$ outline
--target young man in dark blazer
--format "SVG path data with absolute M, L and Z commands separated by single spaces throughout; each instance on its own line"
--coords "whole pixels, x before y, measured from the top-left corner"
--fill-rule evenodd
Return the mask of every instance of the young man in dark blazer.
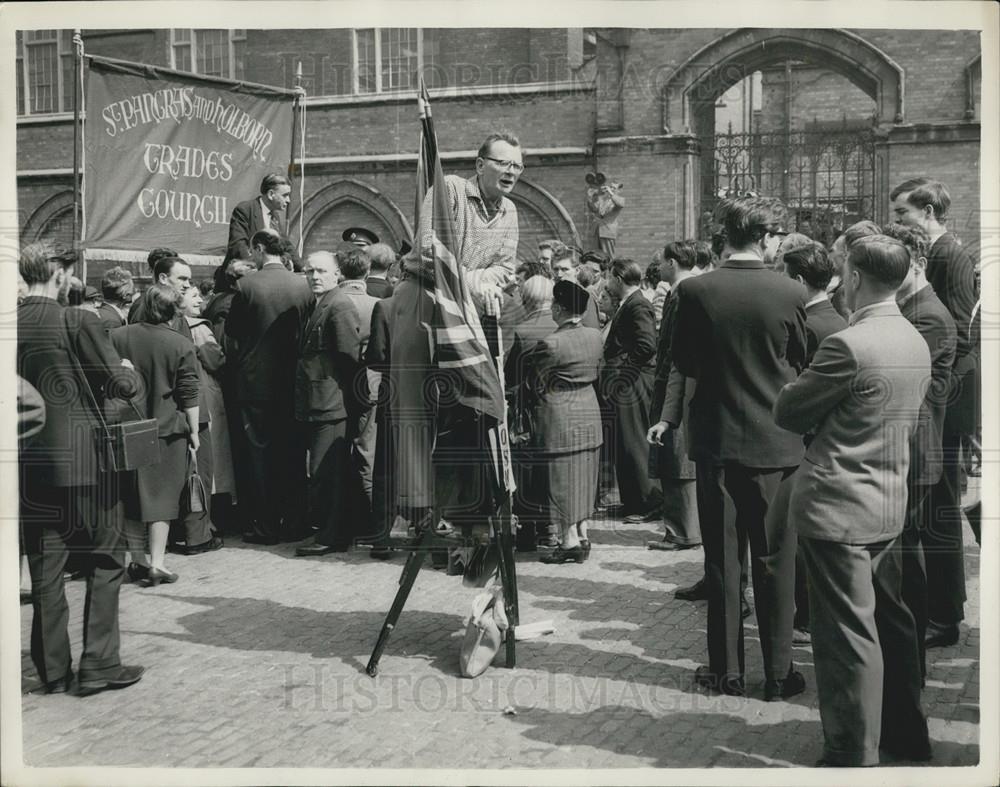
M 301 535 L 301 503 L 304 496 L 303 448 L 297 444 L 294 414 L 294 384 L 296 363 L 302 328 L 315 300 L 306 279 L 287 270 L 281 261 L 281 239 L 274 231 L 263 230 L 251 238 L 254 258 L 259 268 L 256 273 L 238 280 L 224 332 L 236 345 L 238 389 L 244 425 L 248 440 L 252 499 L 247 509 L 257 514 L 243 538 L 249 543 L 274 544 L 283 539 L 294 540 Z
M 123 365 L 98 318 L 81 309 L 64 309 L 57 300 L 67 285 L 75 259 L 75 254 L 44 243 L 25 246 L 19 258 L 19 272 L 29 289 L 17 312 L 17 373 L 43 396 L 46 412 L 45 425 L 19 453 L 20 515 L 31 574 L 33 611 L 30 653 L 46 693 L 67 692 L 73 679 L 68 623 L 69 611 L 62 580 L 71 548 L 84 559 L 87 577 L 82 654 L 78 665 L 79 693 L 85 695 L 132 685 L 141 678 L 143 667 L 121 666 L 118 612 L 119 592 L 124 573 L 123 513 L 117 473 L 100 471 L 93 431 L 100 424 L 94 405 L 102 409 L 107 397 L 133 397 L 139 392 L 139 377 Z M 90 387 L 93 404 L 82 386 Z
M 910 254 L 901 243 L 885 236 L 872 236 L 852 247 L 844 270 L 845 297 L 852 313 L 849 327 L 827 338 L 819 348 L 809 368 L 781 390 L 773 410 L 778 426 L 800 435 L 816 430 L 794 479 L 789 510 L 804 549 L 809 578 L 814 662 L 824 740 L 823 764 L 837 766 L 877 766 L 880 748 L 905 759 L 927 760 L 931 756 L 927 725 L 920 706 L 920 673 L 913 617 L 901 599 L 900 535 L 904 523 L 910 439 L 918 419 L 931 374 L 930 355 L 925 341 L 901 314 L 894 295 L 910 269 Z
M 910 470 L 907 479 L 907 509 L 902 537 L 903 555 L 902 596 L 914 617 L 920 655 L 921 675 L 926 675 L 925 641 L 928 618 L 928 592 L 925 551 L 923 541 L 933 524 L 928 504 L 932 491 L 943 475 L 942 448 L 948 399 L 953 387 L 953 368 L 957 345 L 957 333 L 954 320 L 925 277 L 926 255 L 930 246 L 929 235 L 917 225 L 892 224 L 885 227 L 885 234 L 903 243 L 910 255 L 910 270 L 896 294 L 896 300 L 902 314 L 917 330 L 927 343 L 931 356 L 931 380 L 911 442 Z M 935 538 L 930 535 L 932 549 Z
M 614 414 L 612 454 L 625 521 L 650 521 L 661 517 L 662 496 L 658 480 L 650 479 L 648 472 L 648 446 L 645 435 L 651 424 L 650 410 L 656 366 L 656 342 L 655 315 L 653 307 L 640 291 L 642 272 L 638 264 L 629 259 L 615 259 L 608 272 L 607 289 L 620 305 L 609 323 L 604 344 L 604 366 L 601 376 L 601 394 Z
M 784 256 L 785 274 L 790 278 L 802 284 L 806 291 L 807 366 L 821 343 L 829 336 L 847 327 L 847 322 L 834 307 L 826 293 L 835 272 L 835 266 L 826 250 L 821 244 L 814 242 L 787 252 Z M 797 549 L 795 568 L 795 615 L 793 625 L 793 642 L 806 645 L 809 641 L 809 607 L 805 565 L 801 549 Z M 790 485 L 787 479 L 782 485 L 772 505 L 772 510 L 776 516 L 787 516 Z
M 802 439 L 777 427 L 770 412 L 781 386 L 794 380 L 806 359 L 805 288 L 765 268 L 764 251 L 777 235 L 784 210 L 779 203 L 754 196 L 723 200 L 718 213 L 727 235 L 722 264 L 717 271 L 684 280 L 677 288 L 677 311 L 672 343 L 673 361 L 680 373 L 696 380 L 689 412 L 690 457 L 696 462 L 698 508 L 708 581 L 708 666 L 696 670 L 696 680 L 708 688 L 735 695 L 745 694 L 740 577 L 749 539 L 755 597 L 768 697 L 789 696 L 802 690 L 803 678 L 791 668 L 791 635 L 793 608 L 795 531 L 781 525 L 785 518 L 767 519 L 767 511 L 782 479 L 792 472 L 803 456 Z
M 928 503 L 933 524 L 924 535 L 928 590 L 928 626 L 926 636 L 926 647 L 948 646 L 957 643 L 966 597 L 961 506 L 961 437 L 975 433 L 980 394 L 977 385 L 978 353 L 970 342 L 970 324 L 977 297 L 975 261 L 946 226 L 951 200 L 947 188 L 941 183 L 922 177 L 899 184 L 890 194 L 896 222 L 921 227 L 927 232 L 931 243 L 927 256 L 926 278 L 954 319 L 957 331 L 957 343 L 953 376 L 954 389 L 947 409 L 942 440 L 943 466 L 941 478 L 934 486 Z

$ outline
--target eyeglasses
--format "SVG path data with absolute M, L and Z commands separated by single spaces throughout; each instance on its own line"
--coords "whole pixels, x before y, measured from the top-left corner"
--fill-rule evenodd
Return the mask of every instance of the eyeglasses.
M 524 171 L 524 165 L 520 163 L 509 160 L 500 159 L 488 156 L 485 156 L 485 158 L 496 163 L 501 170 L 508 171 L 518 174 Z

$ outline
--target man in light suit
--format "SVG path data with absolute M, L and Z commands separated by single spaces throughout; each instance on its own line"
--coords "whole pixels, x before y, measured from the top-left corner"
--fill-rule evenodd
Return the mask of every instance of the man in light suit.
M 259 268 L 257 273 L 238 280 L 224 331 L 236 345 L 237 383 L 253 481 L 248 490 L 252 493 L 247 510 L 255 513 L 255 521 L 248 523 L 244 538 L 247 543 L 276 544 L 282 539 L 295 540 L 301 523 L 296 520 L 304 493 L 304 457 L 300 454 L 295 440 L 294 395 L 295 366 L 302 327 L 314 301 L 309 286 L 303 278 L 287 270 L 281 260 L 281 239 L 274 231 L 262 230 L 251 238 L 254 259 Z
M 805 291 L 800 284 L 772 273 L 762 260 L 778 232 L 784 208 L 778 202 L 752 196 L 722 201 L 718 212 L 727 236 L 720 269 L 685 280 L 676 287 L 678 301 L 672 340 L 673 363 L 680 373 L 697 381 L 689 409 L 690 458 L 696 462 L 696 494 L 705 560 L 708 600 L 707 643 L 710 663 L 696 671 L 696 681 L 708 688 L 736 696 L 745 694 L 741 580 L 749 541 L 757 616 L 764 663 L 766 699 L 788 697 L 803 691 L 804 679 L 791 665 L 791 636 L 794 572 L 794 531 L 766 515 L 781 481 L 795 469 L 803 454 L 802 440 L 775 426 L 770 412 L 781 386 L 793 380 L 806 361 Z
M 223 268 L 232 259 L 250 259 L 252 255 L 251 239 L 260 230 L 271 229 L 282 238 L 287 238 L 287 219 L 284 215 L 291 200 L 291 185 L 286 177 L 278 173 L 270 173 L 262 179 L 259 197 L 241 202 L 233 210 L 230 221 L 226 255 L 222 264 Z M 298 263 L 298 256 L 293 253 L 293 262 Z
M 925 760 L 931 757 L 926 721 L 920 707 L 920 673 L 914 619 L 901 598 L 902 563 L 899 543 L 906 509 L 910 442 L 930 378 L 930 355 L 925 340 L 901 314 L 894 296 L 910 269 L 910 254 L 900 242 L 884 236 L 872 236 L 851 249 L 843 274 L 847 301 L 853 311 L 849 327 L 822 342 L 808 370 L 781 390 L 773 410 L 777 425 L 799 434 L 816 433 L 794 478 L 789 514 L 798 529 L 809 575 L 813 649 L 824 740 L 823 765 L 864 766 L 879 764 L 879 745 L 897 757 Z

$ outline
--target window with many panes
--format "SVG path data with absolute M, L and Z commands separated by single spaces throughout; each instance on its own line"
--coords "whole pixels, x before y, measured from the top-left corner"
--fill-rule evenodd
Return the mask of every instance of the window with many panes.
M 354 76 L 353 93 L 366 94 L 413 90 L 417 88 L 420 72 L 435 61 L 434 39 L 426 31 L 416 28 L 370 28 L 353 30 L 354 50 Z
M 16 31 L 16 98 L 18 115 L 37 115 L 73 111 L 74 57 L 72 39 L 72 30 L 45 29 Z
M 178 70 L 191 72 L 203 75 L 239 80 L 244 79 L 244 65 L 246 45 L 246 30 L 202 29 L 173 29 L 171 33 L 171 67 Z

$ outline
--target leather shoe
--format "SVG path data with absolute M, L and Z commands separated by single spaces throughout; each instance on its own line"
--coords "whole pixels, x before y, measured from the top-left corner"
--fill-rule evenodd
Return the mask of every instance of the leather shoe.
M 381 560 L 387 560 L 391 558 L 393 551 L 391 547 L 387 546 L 380 546 L 376 545 L 371 548 L 369 555 L 371 558 Z
M 579 545 L 570 549 L 566 549 L 558 547 L 550 553 L 543 555 L 539 558 L 540 562 L 547 564 L 561 564 L 571 562 L 582 564 L 585 559 L 583 547 Z
M 676 599 L 687 601 L 707 600 L 708 596 L 707 589 L 707 584 L 703 578 L 691 586 L 679 589 L 674 594 Z
M 214 536 L 206 542 L 194 546 L 186 547 L 182 550 L 182 554 L 189 555 L 194 555 L 201 554 L 220 549 L 225 545 L 222 537 Z
M 172 584 L 180 578 L 178 574 L 153 567 L 149 569 L 147 580 L 148 586 L 155 587 L 162 583 L 165 584 Z
M 745 596 L 741 597 L 741 616 L 744 620 L 750 617 L 753 613 L 754 609 L 747 600 Z
M 274 546 L 280 543 L 280 539 L 276 536 L 268 535 L 255 532 L 248 532 L 243 534 L 242 539 L 244 543 L 256 545 Z
M 130 581 L 134 583 L 148 579 L 150 568 L 131 561 L 126 570 L 127 575 Z
M 332 553 L 338 551 L 335 546 L 315 543 L 301 546 L 295 549 L 295 556 L 320 556 Z
M 583 551 L 583 557 L 584 561 L 588 560 L 590 556 L 591 552 L 591 541 L 588 539 L 580 539 L 580 545 Z
M 116 674 L 108 678 L 87 681 L 81 679 L 77 696 L 89 696 L 107 690 L 115 690 L 131 686 L 140 680 L 144 672 L 145 668 L 141 666 L 121 666 Z
M 918 762 L 928 762 L 934 757 L 929 740 L 898 742 L 883 738 L 879 743 L 880 749 L 897 759 Z
M 806 683 L 804 677 L 801 672 L 791 669 L 784 679 L 775 681 L 767 681 L 764 688 L 765 700 L 769 702 L 778 699 L 787 699 L 802 693 L 805 689 Z
M 745 696 L 744 679 L 727 676 L 721 679 L 715 673 L 711 672 L 709 666 L 701 666 L 696 669 L 695 674 L 695 681 L 701 686 L 709 690 L 721 693 L 730 696 Z
M 657 541 L 647 541 L 647 549 L 661 551 L 681 551 L 701 547 L 700 543 L 688 544 L 679 543 L 665 538 L 665 539 Z
M 65 677 L 42 684 L 29 692 L 33 694 L 42 693 L 47 695 L 54 694 L 63 694 L 68 692 L 71 686 L 73 679 L 73 674 L 70 670 Z
M 926 648 L 946 647 L 954 645 L 958 642 L 959 636 L 959 628 L 958 624 L 939 624 L 933 621 L 928 621 L 924 643 Z

